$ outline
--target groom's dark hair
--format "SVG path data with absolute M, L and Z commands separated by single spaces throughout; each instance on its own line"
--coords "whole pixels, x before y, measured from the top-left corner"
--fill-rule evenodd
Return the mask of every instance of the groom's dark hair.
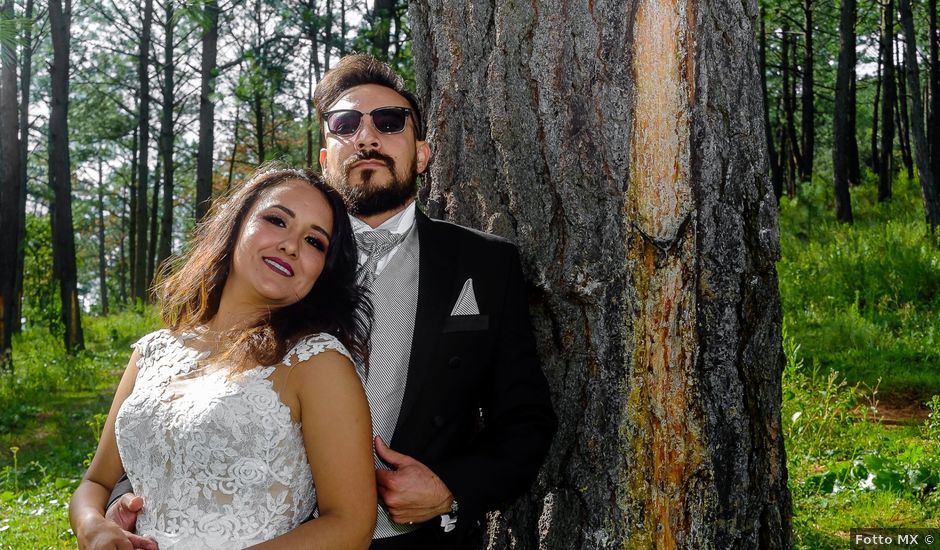
M 353 54 L 342 57 L 335 67 L 326 73 L 317 85 L 313 97 L 313 103 L 320 118 L 349 89 L 359 85 L 374 84 L 389 88 L 405 98 L 412 108 L 416 139 L 425 140 L 425 132 L 422 115 L 416 96 L 407 89 L 403 78 L 390 66 L 367 54 Z M 325 139 L 325 132 L 321 125 L 321 134 Z

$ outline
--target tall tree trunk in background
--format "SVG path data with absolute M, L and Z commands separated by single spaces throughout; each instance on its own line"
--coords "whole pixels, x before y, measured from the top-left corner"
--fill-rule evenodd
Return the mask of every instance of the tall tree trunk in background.
M 589 3 L 427 0 L 410 4 L 418 95 L 426 108 L 435 155 L 426 192 L 430 214 L 508 237 L 521 247 L 537 341 L 561 424 L 537 484 L 529 494 L 493 515 L 476 548 L 596 549 L 629 544 L 639 548 L 789 548 L 791 510 L 780 416 L 782 368 L 781 309 L 774 263 L 779 257 L 776 203 L 768 176 L 756 48 L 756 2 L 656 3 L 645 0 L 599 0 Z
M 347 31 L 346 4 L 346 0 L 340 0 L 340 25 L 339 48 L 340 57 L 345 56 L 347 49 L 347 43 L 346 39 Z
M 149 225 L 149 236 L 147 256 L 146 273 L 147 288 L 145 289 L 146 295 L 146 300 L 150 301 L 152 297 L 150 290 L 154 278 L 155 270 L 159 226 L 158 222 L 159 218 L 159 200 L 161 183 L 160 170 L 160 161 L 158 160 L 157 166 L 154 172 L 152 192 L 150 196 Z
M 766 48 L 767 38 L 765 28 L 765 12 L 762 6 L 759 12 L 760 23 L 759 28 L 759 70 L 763 103 L 763 108 L 765 132 L 765 137 L 767 144 L 772 186 L 774 190 L 774 194 L 779 202 L 783 192 L 783 179 L 782 170 L 775 149 L 770 120 L 770 110 L 766 76 Z
M 150 280 L 148 276 L 148 204 L 149 166 L 148 155 L 150 135 L 150 83 L 149 79 L 151 30 L 153 17 L 153 0 L 144 0 L 144 9 L 142 21 L 140 47 L 138 55 L 138 75 L 140 86 L 140 97 L 138 111 L 139 140 L 138 145 L 138 181 L 136 207 L 136 247 L 133 267 L 134 271 L 133 298 L 144 302 L 148 300 L 147 290 Z
M 14 293 L 14 311 L 12 320 L 12 329 L 14 333 L 20 332 L 22 328 L 24 261 L 24 247 L 26 232 L 26 223 L 25 210 L 28 191 L 28 181 L 27 162 L 29 146 L 29 100 L 31 89 L 33 44 L 32 27 L 29 23 L 24 30 L 23 47 L 20 68 L 19 145 L 19 189 L 20 207 L 19 226 L 17 230 L 17 263 L 15 272 Z M 27 0 L 25 10 L 24 19 L 31 24 L 34 16 L 34 0 Z
M 132 295 L 135 284 L 135 275 L 134 271 L 131 267 L 136 256 L 137 246 L 137 182 L 138 172 L 137 173 L 138 155 L 139 127 L 135 126 L 132 138 L 131 157 L 131 176 L 129 188 L 129 206 L 130 210 L 129 215 L 129 246 L 128 267 L 130 287 Z
M 812 0 L 803 0 L 804 25 L 804 43 L 802 69 L 801 94 L 801 152 L 800 181 L 811 181 L 812 175 L 814 158 L 815 138 L 814 78 L 813 11 Z
M 120 301 L 124 305 L 128 305 L 128 288 L 129 284 L 128 277 L 128 255 L 125 246 L 125 242 L 131 240 L 126 237 L 131 233 L 130 228 L 128 212 L 129 204 L 126 196 L 133 191 L 128 187 L 124 187 L 121 193 L 121 232 L 119 240 L 119 251 L 118 266 L 117 270 L 119 283 L 118 288 Z
M 894 168 L 893 157 L 895 127 L 894 122 L 894 109 L 896 101 L 895 77 L 893 52 L 894 34 L 894 13 L 893 0 L 887 0 L 883 5 L 881 25 L 880 48 L 882 52 L 882 82 L 883 92 L 881 114 L 882 127 L 880 148 L 878 200 L 883 201 L 889 200 L 892 195 L 892 184 Z
M 930 228 L 931 233 L 935 233 L 937 227 L 940 223 L 940 203 L 938 203 L 938 194 L 931 168 L 924 124 L 924 112 L 920 90 L 920 84 L 916 45 L 916 37 L 910 0 L 899 0 L 899 9 L 901 18 L 902 28 L 905 35 L 905 63 L 908 88 L 911 92 L 911 132 L 913 136 L 918 175 L 920 180 L 925 210 L 926 220 Z
M 374 0 L 374 5 L 370 22 L 372 42 L 372 46 L 375 50 L 376 56 L 383 60 L 389 60 L 389 50 L 391 21 L 393 13 L 395 9 L 396 0 Z
M 928 123 L 928 142 L 930 146 L 931 167 L 939 193 L 940 191 L 940 58 L 938 41 L 940 41 L 937 19 L 937 0 L 928 0 L 928 31 L 929 61 L 928 88 L 930 100 Z
M 849 83 L 849 88 L 847 109 L 847 119 L 848 127 L 846 131 L 846 157 L 848 165 L 848 181 L 851 186 L 858 186 L 861 182 L 861 177 L 859 153 L 857 134 L 857 55 L 855 49 L 857 37 L 854 25 L 854 21 L 858 19 L 856 13 L 848 43 L 852 44 Z
M 882 54 L 879 46 L 879 53 L 877 63 L 875 87 L 875 93 L 872 111 L 872 129 L 870 143 L 870 147 L 871 155 L 869 165 L 872 171 L 877 173 L 880 171 L 879 164 L 878 137 L 879 127 L 880 99 L 883 79 L 882 76 Z
M 253 48 L 257 57 L 252 60 L 252 66 L 250 70 L 255 71 L 252 80 L 250 105 L 254 121 L 255 141 L 259 164 L 266 160 L 266 150 L 264 141 L 265 131 L 265 117 L 263 99 L 262 78 L 257 77 L 257 71 L 266 71 L 265 55 L 260 46 L 260 41 L 265 31 L 263 22 L 261 18 L 261 0 L 256 0 L 253 9 L 256 36 L 258 41 Z
M 18 122 L 18 93 L 16 43 L 4 40 L 0 49 L 0 113 L 0 371 L 12 369 L 12 336 L 15 323 L 16 297 L 15 282 L 19 244 L 16 240 L 22 214 L 19 209 L 20 202 L 20 156 Z M 14 17 L 13 0 L 5 0 L 0 7 L 0 22 L 12 21 Z
M 899 70 L 896 74 L 897 86 L 896 122 L 898 129 L 898 133 L 899 143 L 902 155 L 902 160 L 907 171 L 908 180 L 913 180 L 913 159 L 911 151 L 910 128 L 910 123 L 908 111 L 908 96 L 907 83 L 905 77 L 907 68 L 906 63 L 900 52 L 900 41 L 896 36 L 895 45 L 895 57 Z
M 840 20 L 840 44 L 835 93 L 835 103 L 833 115 L 833 176 L 836 216 L 837 220 L 844 223 L 853 222 L 849 188 L 850 180 L 849 155 L 849 140 L 855 141 L 854 128 L 850 124 L 849 108 L 851 80 L 855 61 L 855 50 L 854 29 L 856 22 L 856 7 L 855 0 L 842 0 Z
M 789 154 L 783 159 L 786 163 L 787 169 L 787 195 L 792 198 L 796 196 L 796 186 L 797 170 L 802 164 L 799 144 L 796 135 L 794 114 L 795 110 L 795 95 L 793 91 L 793 85 L 792 66 L 790 62 L 790 52 L 793 39 L 785 22 L 784 24 L 781 62 L 783 97 L 786 134 L 788 145 L 787 149 Z
M 239 133 L 241 121 L 240 117 L 241 111 L 241 102 L 237 102 L 235 118 L 233 128 L 233 133 L 232 152 L 230 157 L 225 192 L 228 192 L 231 188 L 233 180 L 234 167 L 238 150 L 240 144 L 239 139 Z
M 219 7 L 216 0 L 206 0 L 203 12 L 204 19 L 203 24 L 199 118 L 199 140 L 197 156 L 195 221 L 200 221 L 205 215 L 211 202 L 212 190 L 214 135 L 214 95 L 217 67 Z
M 108 291 L 107 282 L 107 267 L 104 214 L 104 182 L 102 156 L 99 152 L 98 161 L 97 211 L 97 220 L 98 254 L 99 266 L 98 266 L 100 302 L 102 315 L 108 315 L 109 311 Z
M 160 155 L 163 167 L 163 196 L 160 220 L 159 243 L 156 260 L 157 266 L 161 265 L 171 255 L 171 248 L 173 221 L 174 172 L 175 174 L 173 114 L 175 98 L 174 27 L 176 23 L 174 19 L 174 0 L 165 0 L 164 74 L 162 100 L 161 126 L 159 141 Z
M 51 65 L 51 95 L 49 121 L 48 168 L 53 197 L 51 209 L 53 269 L 60 286 L 62 321 L 65 328 L 64 343 L 68 354 L 84 348 L 81 314 L 77 292 L 77 272 L 71 202 L 71 172 L 68 131 L 70 30 L 71 2 L 66 0 L 64 9 L 61 0 L 49 0 L 49 18 L 53 49 L 53 61 Z

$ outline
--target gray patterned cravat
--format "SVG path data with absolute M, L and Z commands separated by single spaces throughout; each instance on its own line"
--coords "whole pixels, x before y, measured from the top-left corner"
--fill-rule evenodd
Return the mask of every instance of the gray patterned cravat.
M 398 234 L 382 229 L 364 231 L 356 234 L 355 237 L 360 250 L 366 253 L 367 257 L 359 269 L 358 277 L 360 284 L 370 289 L 376 276 L 375 272 L 378 262 L 403 240 L 407 233 Z

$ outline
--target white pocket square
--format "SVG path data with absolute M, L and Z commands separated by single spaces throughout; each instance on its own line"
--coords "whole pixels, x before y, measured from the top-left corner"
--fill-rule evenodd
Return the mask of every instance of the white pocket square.
M 467 279 L 463 287 L 450 316 L 471 315 L 478 315 L 480 312 L 475 297 L 472 279 Z

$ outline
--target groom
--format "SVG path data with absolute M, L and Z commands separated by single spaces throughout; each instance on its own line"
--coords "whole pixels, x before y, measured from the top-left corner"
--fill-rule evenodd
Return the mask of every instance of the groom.
M 415 205 L 417 175 L 425 171 L 431 158 L 420 109 L 398 74 L 369 55 L 346 56 L 319 82 L 313 99 L 323 127 L 324 146 L 319 155 L 326 179 L 346 196 L 360 249 L 360 277 L 371 289 L 375 314 L 371 336 L 370 364 L 366 388 L 373 420 L 377 469 L 376 478 L 381 504 L 372 547 L 377 550 L 457 548 L 470 526 L 479 523 L 484 513 L 522 494 L 534 480 L 556 429 L 547 383 L 539 364 L 528 316 L 526 290 L 516 247 L 503 239 L 427 217 Z M 128 494 L 113 509 L 128 523 Z

